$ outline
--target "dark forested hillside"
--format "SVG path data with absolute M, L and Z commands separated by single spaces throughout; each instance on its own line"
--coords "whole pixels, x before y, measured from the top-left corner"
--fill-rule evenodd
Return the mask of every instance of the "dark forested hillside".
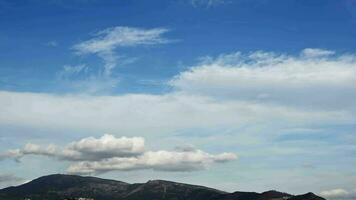
M 275 191 L 269 191 L 261 193 L 249 192 L 239 192 L 229 193 L 206 187 L 173 182 L 161 180 L 155 180 L 142 183 L 131 184 L 119 181 L 103 179 L 92 177 L 86 177 L 71 175 L 63 175 L 58 174 L 41 177 L 30 182 L 16 187 L 10 187 L 0 190 L 0 200 L 21 200 L 25 199 L 38 200 L 55 200 L 74 199 L 115 200 L 282 200 L 286 199 L 295 200 L 323 200 L 323 198 L 317 196 L 312 193 L 294 196 L 289 194 Z

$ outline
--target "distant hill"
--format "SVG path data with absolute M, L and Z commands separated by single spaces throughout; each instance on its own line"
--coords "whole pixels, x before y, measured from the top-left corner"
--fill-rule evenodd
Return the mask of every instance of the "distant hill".
M 73 175 L 66 175 L 56 174 L 38 178 L 28 183 L 14 187 L 10 187 L 0 190 L 0 200 L 22 200 L 26 199 L 37 200 L 61 200 L 68 199 L 68 200 L 84 198 L 98 200 L 283 200 L 287 199 L 292 200 L 325 200 L 312 193 L 294 196 L 289 194 L 276 191 L 269 191 L 261 193 L 249 192 L 238 192 L 230 193 L 202 186 L 192 185 L 180 183 L 161 180 L 155 180 L 142 183 L 131 184 L 119 181 L 103 179 L 94 177 L 85 177 Z

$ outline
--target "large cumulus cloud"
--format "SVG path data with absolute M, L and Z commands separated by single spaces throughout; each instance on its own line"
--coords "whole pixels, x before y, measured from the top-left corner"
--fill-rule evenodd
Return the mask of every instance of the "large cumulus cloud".
M 234 160 L 238 157 L 233 153 L 223 153 L 215 155 L 207 153 L 201 150 L 194 149 L 167 151 L 163 150 L 157 151 L 144 151 L 144 139 L 139 137 L 134 137 L 130 138 L 124 137 L 116 138 L 115 136 L 106 134 L 100 138 L 89 137 L 69 144 L 63 148 L 53 145 L 49 145 L 45 147 L 35 144 L 28 143 L 21 149 L 10 150 L 2 154 L 2 158 L 13 158 L 19 161 L 23 157 L 27 155 L 36 155 L 52 157 L 62 160 L 72 161 L 67 171 L 73 174 L 94 174 L 117 170 L 122 171 L 146 169 L 150 169 L 162 171 L 189 171 L 202 170 L 206 168 L 211 164 L 216 163 L 222 163 Z

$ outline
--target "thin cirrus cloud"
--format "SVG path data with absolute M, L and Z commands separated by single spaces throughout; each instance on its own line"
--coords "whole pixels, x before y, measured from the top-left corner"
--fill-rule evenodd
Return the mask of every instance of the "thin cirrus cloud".
M 89 137 L 76 142 L 72 142 L 63 148 L 53 145 L 49 145 L 45 148 L 35 144 L 28 143 L 21 149 L 10 150 L 2 154 L 2 158 L 12 158 L 18 160 L 27 155 L 31 155 L 46 156 L 55 158 L 62 160 L 70 161 L 71 165 L 68 167 L 67 172 L 73 174 L 96 174 L 111 171 L 123 171 L 149 169 L 161 171 L 191 171 L 202 170 L 214 163 L 222 163 L 234 160 L 238 157 L 233 153 L 223 153 L 215 155 L 210 154 L 197 149 L 193 149 L 182 151 L 177 150 L 173 151 L 167 151 L 163 150 L 157 151 L 144 151 L 144 139 L 139 137 L 134 137 L 130 138 L 124 137 L 116 138 L 115 136 L 107 134 L 99 138 Z
M 203 7 L 208 8 L 219 5 L 224 4 L 230 1 L 224 0 L 189 0 L 191 4 L 195 7 Z
M 63 66 L 63 70 L 57 73 L 58 78 L 63 80 L 71 78 L 83 72 L 83 71 L 86 72 L 88 71 L 88 67 L 86 65 L 82 64 L 78 65 L 67 65 Z
M 110 91 L 118 85 L 120 78 L 112 74 L 113 70 L 120 65 L 126 65 L 134 62 L 139 58 L 135 57 L 128 57 L 119 51 L 125 48 L 129 48 L 141 46 L 152 46 L 169 43 L 175 41 L 164 37 L 165 32 L 166 33 L 170 31 L 165 28 L 153 28 L 149 29 L 117 26 L 102 30 L 94 34 L 91 39 L 83 41 L 72 46 L 72 48 L 76 55 L 94 55 L 103 60 L 104 64 L 97 69 L 94 68 L 87 64 L 69 65 L 65 65 L 62 70 L 57 73 L 58 79 L 63 83 L 66 88 L 73 89 L 76 91 L 93 94 L 101 93 Z
M 103 59 L 105 63 L 104 68 L 103 74 L 109 76 L 112 70 L 116 67 L 117 63 L 118 55 L 116 55 L 115 50 L 121 47 L 133 47 L 143 45 L 151 45 L 164 44 L 172 41 L 167 39 L 161 36 L 169 30 L 164 28 L 143 29 L 141 28 L 125 27 L 117 26 L 119 27 L 114 27 L 103 30 L 96 33 L 94 38 L 77 44 L 73 46 L 73 48 L 77 54 L 93 54 L 98 56 Z
M 334 51 L 322 49 L 307 48 L 305 49 L 300 53 L 305 57 L 316 57 L 327 56 L 334 55 L 335 53 Z

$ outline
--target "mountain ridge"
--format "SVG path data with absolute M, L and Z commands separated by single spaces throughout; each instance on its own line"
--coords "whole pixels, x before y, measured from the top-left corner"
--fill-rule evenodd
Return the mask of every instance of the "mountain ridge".
M 156 200 L 287 200 L 323 200 L 325 199 L 312 193 L 308 193 L 300 195 L 293 195 L 273 190 L 260 193 L 254 192 L 244 192 L 238 191 L 230 193 L 212 188 L 202 186 L 163 180 L 150 180 L 145 183 L 134 183 L 132 184 L 120 181 L 108 179 L 104 179 L 90 176 L 85 176 L 58 174 L 43 176 L 21 185 L 8 187 L 0 190 L 0 200 L 18 200 L 22 199 L 41 200 L 46 199 L 51 200 L 77 199 L 82 198 L 98 200 L 145 200 L 149 199 Z

